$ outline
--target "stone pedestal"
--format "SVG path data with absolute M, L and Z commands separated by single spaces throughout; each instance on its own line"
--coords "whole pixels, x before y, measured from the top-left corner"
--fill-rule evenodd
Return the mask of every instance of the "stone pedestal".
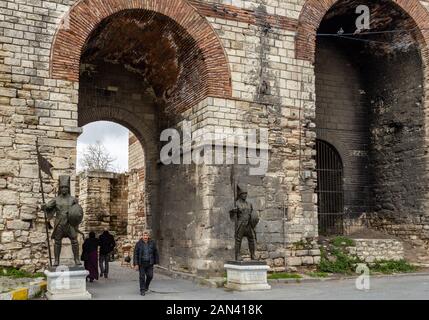
M 58 267 L 49 269 L 44 272 L 47 277 L 47 288 L 46 297 L 50 300 L 87 300 L 91 299 L 91 295 L 86 288 L 86 278 L 89 272 L 82 267 L 74 267 L 60 266 Z
M 224 266 L 227 272 L 227 284 L 224 286 L 227 288 L 240 291 L 249 291 L 270 290 L 271 286 L 268 284 L 267 277 L 267 273 L 270 268 L 265 262 L 246 262 L 228 261 Z

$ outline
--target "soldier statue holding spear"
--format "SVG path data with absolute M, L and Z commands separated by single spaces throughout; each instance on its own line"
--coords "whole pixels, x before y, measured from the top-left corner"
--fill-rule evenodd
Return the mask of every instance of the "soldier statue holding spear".
M 54 240 L 54 255 L 55 261 L 54 266 L 58 266 L 60 263 L 60 256 L 63 238 L 69 238 L 71 242 L 75 265 L 80 266 L 81 265 L 79 253 L 78 235 L 80 232 L 78 228 L 79 224 L 82 222 L 83 216 L 83 208 L 78 204 L 77 199 L 70 195 L 70 176 L 59 176 L 59 195 L 48 203 L 42 206 L 42 208 L 46 213 L 50 221 L 55 215 L 55 223 L 51 238 Z
M 50 170 L 52 166 L 44 157 L 40 155 L 37 140 L 36 147 L 38 157 L 39 169 L 39 176 L 43 203 L 41 207 L 45 214 L 45 221 L 47 237 L 47 242 L 50 266 L 52 265 L 51 258 L 49 235 L 50 222 L 47 222 L 55 217 L 55 222 L 51 238 L 54 240 L 54 266 L 59 266 L 62 243 L 62 238 L 69 238 L 71 242 L 75 265 L 79 266 L 81 265 L 79 253 L 78 234 L 83 234 L 78 228 L 83 219 L 83 209 L 78 203 L 77 199 L 71 196 L 70 191 L 70 176 L 59 176 L 59 189 L 58 196 L 53 199 L 46 204 L 44 195 L 43 186 L 42 171 L 52 177 Z
M 238 185 L 233 182 L 235 204 L 235 208 L 230 211 L 230 217 L 235 223 L 235 260 L 240 262 L 241 258 L 240 253 L 242 240 L 245 236 L 247 238 L 250 252 L 251 260 L 256 260 L 255 252 L 256 250 L 256 232 L 255 230 L 256 226 L 259 222 L 259 218 L 257 214 L 253 209 L 252 204 L 247 201 L 247 189 L 244 184 Z

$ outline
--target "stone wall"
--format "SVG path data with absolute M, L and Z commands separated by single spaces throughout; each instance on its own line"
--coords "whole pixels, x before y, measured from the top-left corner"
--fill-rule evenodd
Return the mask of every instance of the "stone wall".
M 111 181 L 114 177 L 114 174 L 105 172 L 88 172 L 80 175 L 79 180 L 80 184 L 79 191 L 80 191 L 79 198 L 79 202 L 83 209 L 84 213 L 84 220 L 82 224 L 82 229 L 86 233 L 93 231 L 100 234 L 104 228 L 110 228 L 110 218 L 111 212 L 110 208 L 111 200 L 111 192 L 110 187 Z
M 266 176 L 249 178 L 250 196 L 262 218 L 258 230 L 261 257 L 272 260 L 273 265 L 287 264 L 299 249 L 293 244 L 304 241 L 312 246 L 318 235 L 316 199 L 314 192 L 316 182 L 314 151 L 316 134 L 312 129 L 316 117 L 315 76 L 313 61 L 316 43 L 313 36 L 326 12 L 336 1 L 300 0 L 274 1 L 198 1 L 172 0 L 167 7 L 163 1 L 90 0 L 86 1 L 62 0 L 0 1 L 0 148 L 0 264 L 21 266 L 32 264 L 41 269 L 47 262 L 43 217 L 38 209 L 41 199 L 37 170 L 35 142 L 38 137 L 41 153 L 54 165 L 53 180 L 44 175 L 46 198 L 50 199 L 55 196 L 57 179 L 60 174 L 75 175 L 76 141 L 83 125 L 100 119 L 118 122 L 131 130 L 143 146 L 145 158 L 144 184 L 138 173 L 131 183 L 140 185 L 134 190 L 145 190 L 145 199 L 138 198 L 133 203 L 138 229 L 151 227 L 164 243 L 163 265 L 180 265 L 194 272 L 218 269 L 221 259 L 229 257 L 232 243 L 232 228 L 223 211 L 225 207 L 232 204 L 229 167 L 196 166 L 189 168 L 184 166 L 168 167 L 159 166 L 159 134 L 162 129 L 180 126 L 180 121 L 190 119 L 194 128 L 221 128 L 227 132 L 237 128 L 262 127 L 269 129 L 269 166 Z M 93 26 L 106 26 L 101 19 L 117 14 L 119 9 L 145 9 L 143 17 L 148 18 L 148 9 L 157 12 L 156 23 L 166 26 L 166 34 L 156 33 L 167 55 L 153 54 L 158 52 L 157 41 L 143 41 L 132 45 L 151 44 L 142 61 L 136 58 L 126 44 L 119 46 L 120 52 L 112 52 L 102 44 L 110 43 L 114 49 L 133 33 L 121 34 L 120 30 L 139 28 L 135 23 L 136 12 L 120 17 L 123 25 L 106 34 L 101 28 L 94 31 Z M 408 11 L 420 29 L 428 29 L 429 14 L 417 0 L 396 0 L 395 4 Z M 164 87 L 156 79 L 168 79 L 169 87 Z M 305 263 L 316 260 L 308 250 Z M 114 26 L 117 21 L 109 18 L 109 26 Z M 427 31 L 423 31 L 421 37 L 427 38 Z M 154 35 L 145 34 L 147 40 Z M 164 70 L 181 71 L 171 73 Z
M 129 192 L 128 185 L 128 175 L 124 174 L 119 174 L 121 175 L 117 175 L 115 179 L 111 180 L 110 191 L 110 196 L 111 200 L 110 205 L 110 230 L 116 235 L 125 235 L 127 231 L 128 217 L 128 196 Z
M 107 172 L 84 172 L 79 175 L 79 196 L 78 200 L 84 211 L 84 220 L 81 227 L 82 231 L 87 234 L 91 231 L 95 232 L 97 235 L 102 233 L 106 228 L 115 235 L 126 235 L 128 215 L 128 175 L 124 174 L 118 174 Z
M 81 226 L 81 230 L 86 234 L 93 230 L 98 237 L 106 228 L 114 236 L 117 243 L 115 254 L 122 259 L 122 246 L 128 244 L 133 246 L 138 239 L 138 234 L 146 229 L 147 224 L 145 210 L 144 171 L 131 170 L 131 172 L 120 174 L 108 172 L 83 172 L 78 177 L 78 183 L 76 189 L 79 190 L 79 201 L 83 208 L 84 212 L 84 220 Z
M 317 137 L 331 143 L 341 155 L 344 169 L 344 191 L 346 220 L 345 224 L 347 228 L 355 229 L 371 222 L 372 226 L 394 234 L 408 237 L 416 235 L 416 229 L 420 229 L 419 239 L 427 239 L 427 234 L 419 221 L 425 216 L 427 191 L 425 169 L 426 171 L 424 119 L 425 109 L 423 104 L 424 94 L 423 66 L 425 56 L 411 28 L 415 22 L 386 2 L 368 3 L 372 12 L 372 26 L 374 30 L 408 29 L 411 31 L 400 36 L 374 36 L 372 42 L 340 40 L 331 37 L 319 36 L 316 42 L 316 104 L 317 108 L 316 127 Z M 353 13 L 352 7 L 342 6 L 339 1 L 322 22 L 318 30 L 321 35 L 334 32 L 341 23 L 345 32 L 352 30 L 347 23 Z M 382 17 L 388 13 L 395 18 L 386 24 Z M 396 231 L 382 225 L 396 225 Z
M 144 151 L 140 142 L 135 135 L 131 132 L 129 133 L 128 158 L 128 171 L 131 171 L 135 169 L 139 169 L 144 168 L 145 164 L 144 153 Z
M 372 90 L 370 90 L 372 115 L 371 130 L 371 136 L 373 143 L 371 150 L 372 168 L 374 175 L 374 187 L 375 213 L 371 217 L 371 225 L 391 234 L 412 240 L 421 245 L 425 241 L 428 245 L 429 231 L 427 212 L 428 206 L 427 197 L 428 191 L 427 178 L 425 174 L 427 167 L 426 159 L 427 151 L 425 144 L 425 121 L 422 62 L 419 53 L 414 46 L 408 49 L 384 59 L 380 58 L 372 61 L 371 68 Z
M 196 123 L 195 127 L 205 127 L 204 122 L 212 125 L 208 128 L 230 132 L 231 128 L 266 128 L 270 131 L 269 142 L 272 147 L 269 151 L 269 161 L 266 174 L 259 176 L 249 176 L 249 166 L 235 166 L 234 173 L 235 179 L 249 186 L 249 199 L 253 204 L 261 219 L 257 229 L 259 256 L 274 266 L 274 258 L 278 267 L 282 263 L 284 268 L 286 255 L 285 244 L 292 244 L 303 239 L 315 239 L 317 235 L 317 217 L 315 210 L 313 193 L 314 183 L 311 174 L 301 182 L 308 185 L 308 189 L 300 188 L 300 180 L 295 179 L 299 170 L 298 161 L 291 159 L 282 162 L 281 150 L 285 151 L 299 141 L 297 136 L 294 140 L 293 130 L 289 130 L 294 124 L 287 121 L 287 115 L 282 115 L 282 109 L 262 104 L 215 99 L 206 99 L 191 111 L 185 114 L 192 123 L 197 119 L 202 119 L 203 123 Z M 233 223 L 229 219 L 228 211 L 233 207 L 234 200 L 231 182 L 231 166 L 207 165 L 198 165 L 179 166 L 162 166 L 160 179 L 163 183 L 163 199 L 158 218 L 153 220 L 159 221 L 159 235 L 164 264 L 171 267 L 194 272 L 201 271 L 221 271 L 224 261 L 232 258 L 233 250 Z M 179 180 L 180 192 L 175 191 Z M 289 133 L 288 139 L 284 135 L 285 131 Z M 295 248 L 291 245 L 289 255 Z M 280 125 L 284 130 L 275 130 Z M 315 164 L 309 161 L 309 168 Z M 247 250 L 245 241 L 242 248 Z M 257 149 L 267 148 L 263 145 Z M 186 197 L 190 201 L 182 201 Z M 229 114 L 228 120 L 224 114 Z
M 128 196 L 127 203 L 128 201 L 127 222 L 127 230 L 126 234 L 128 238 L 137 241 L 140 233 L 152 226 L 151 214 L 147 211 L 147 200 L 148 196 L 146 189 L 145 171 L 144 168 L 139 170 L 137 168 L 128 173 Z
M 394 260 L 395 261 L 404 260 L 404 250 L 403 243 L 400 241 L 392 239 L 353 239 L 355 245 L 352 247 L 348 247 L 347 249 L 350 254 L 357 256 L 361 260 L 367 263 L 372 263 L 378 261 Z

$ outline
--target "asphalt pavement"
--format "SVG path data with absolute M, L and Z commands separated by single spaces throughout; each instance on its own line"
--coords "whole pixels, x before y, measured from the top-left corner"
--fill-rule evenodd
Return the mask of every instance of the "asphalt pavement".
M 111 271 L 108 279 L 103 278 L 92 283 L 87 282 L 87 287 L 94 300 L 429 300 L 429 275 L 408 275 L 391 277 L 369 278 L 369 290 L 358 290 L 356 284 L 356 280 L 341 280 L 304 283 L 272 284 L 272 290 L 257 292 L 233 292 L 220 288 L 212 288 L 200 285 L 190 280 L 174 279 L 164 275 L 155 273 L 149 292 L 144 297 L 139 294 L 138 272 L 126 267 L 122 267 L 117 263 L 111 263 L 110 267 Z

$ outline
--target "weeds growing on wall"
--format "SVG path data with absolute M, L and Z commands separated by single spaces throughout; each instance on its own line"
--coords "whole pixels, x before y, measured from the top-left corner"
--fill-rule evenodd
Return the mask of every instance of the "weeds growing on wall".
M 338 236 L 331 240 L 332 245 L 339 248 L 344 247 L 351 247 L 355 246 L 355 244 L 354 240 L 351 239 L 343 236 Z
M 357 264 L 363 262 L 356 257 L 351 256 L 340 248 L 332 248 L 328 254 L 327 250 L 321 248 L 321 259 L 318 270 L 320 272 L 334 273 L 347 274 L 354 274 Z
M 396 261 L 392 261 L 386 260 L 388 261 L 377 261 L 372 265 L 370 267 L 371 272 L 387 274 L 398 273 L 409 273 L 417 271 L 417 267 L 410 264 L 406 261 L 404 260 Z
M 351 275 L 356 274 L 356 270 L 357 264 L 366 263 L 356 256 L 349 253 L 347 248 L 355 245 L 354 241 L 346 237 L 337 237 L 329 241 L 327 245 L 321 248 L 321 260 L 318 269 L 319 272 L 342 274 Z M 375 262 L 367 265 L 371 273 L 380 273 L 384 274 L 403 273 L 415 272 L 418 269 L 404 260 L 397 261 L 389 260 Z

